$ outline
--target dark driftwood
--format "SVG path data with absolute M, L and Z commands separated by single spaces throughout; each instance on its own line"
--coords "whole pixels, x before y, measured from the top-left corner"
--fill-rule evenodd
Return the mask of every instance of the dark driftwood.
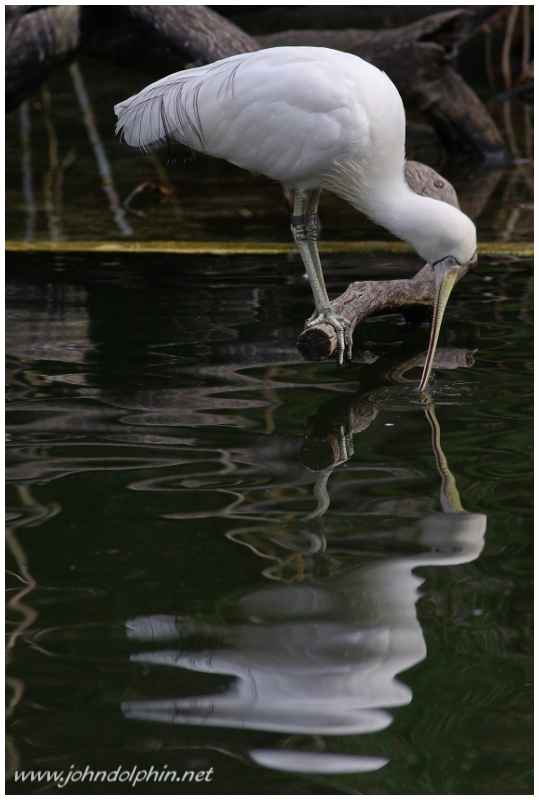
M 54 69 L 69 63 L 82 53 L 103 58 L 117 64 L 153 74 L 159 77 L 189 66 L 208 63 L 233 54 L 260 49 L 260 45 L 245 32 L 206 6 L 58 6 L 39 8 L 31 13 L 25 13 L 10 5 L 7 10 L 6 39 L 6 110 L 13 110 L 49 77 Z M 32 6 L 23 6 L 23 10 L 32 10 Z
M 324 46 L 353 53 L 385 71 L 396 85 L 408 109 L 417 109 L 427 117 L 447 150 L 454 154 L 485 158 L 491 160 L 504 160 L 508 155 L 501 135 L 486 108 L 474 92 L 450 65 L 459 47 L 480 23 L 484 15 L 470 10 L 458 9 L 429 16 L 413 24 L 389 30 L 361 31 L 354 29 L 335 31 L 302 30 L 288 31 L 257 38 L 262 46 L 301 45 Z
M 24 5 L 5 5 L 5 38 L 7 42 L 12 32 L 21 18 L 32 10 L 32 6 Z
M 376 314 L 413 311 L 423 308 L 427 311 L 433 306 L 435 288 L 433 271 L 430 265 L 425 265 L 413 278 L 388 281 L 361 281 L 350 284 L 346 291 L 331 303 L 332 310 L 350 320 L 353 331 L 360 322 L 369 316 Z M 432 169 L 418 162 L 407 162 L 405 174 L 407 182 L 416 193 L 438 199 L 458 207 L 458 200 L 452 185 Z M 304 330 L 298 338 L 297 349 L 306 361 L 321 361 L 336 355 L 337 347 L 337 339 L 334 328 L 330 324 L 322 323 Z M 457 283 L 469 272 L 470 264 L 460 268 L 457 278 Z
M 256 40 L 229 21 L 205 6 L 182 5 L 172 6 L 133 6 L 115 7 L 115 24 L 110 28 L 107 37 L 93 35 L 84 49 L 88 54 L 159 78 L 186 68 L 206 64 L 239 53 L 261 49 Z
M 80 44 L 80 10 L 78 6 L 57 6 L 39 10 L 32 13 L 23 14 L 9 6 L 7 10 L 6 33 L 6 108 L 8 112 L 14 109 L 48 78 L 53 70 L 70 62 L 74 57 Z
M 67 64 L 82 52 L 159 77 L 190 66 L 208 63 L 233 54 L 284 44 L 322 45 L 355 53 L 386 71 L 396 84 L 408 108 L 417 109 L 427 116 L 445 147 L 453 153 L 490 159 L 502 159 L 506 154 L 504 143 L 488 112 L 472 90 L 449 64 L 462 43 L 490 11 L 459 9 L 429 16 L 411 25 L 389 30 L 373 31 L 344 30 L 340 31 L 290 31 L 255 39 L 208 7 L 188 5 L 162 6 L 8 6 L 6 29 L 6 109 L 13 110 L 59 67 Z
M 193 66 L 210 63 L 233 54 L 261 49 L 258 43 L 238 27 L 207 7 L 192 5 L 168 6 L 140 6 L 132 5 L 130 9 L 134 18 L 164 46 L 173 47 L 176 52 Z

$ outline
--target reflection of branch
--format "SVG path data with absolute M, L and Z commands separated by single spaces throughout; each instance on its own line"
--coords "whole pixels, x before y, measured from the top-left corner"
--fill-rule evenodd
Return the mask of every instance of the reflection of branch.
M 35 500 L 27 486 L 18 484 L 17 490 L 25 512 L 17 522 L 13 522 L 11 528 L 6 528 L 6 537 L 7 549 L 14 559 L 18 572 L 13 574 L 23 584 L 23 588 L 15 593 L 7 604 L 9 609 L 17 613 L 21 618 L 8 639 L 6 647 L 6 657 L 9 659 L 17 643 L 18 638 L 33 624 L 38 615 L 38 611 L 22 600 L 37 587 L 37 583 L 29 571 L 27 557 L 15 534 L 15 528 L 23 525 L 27 527 L 38 524 L 45 519 L 55 515 L 59 512 L 60 506 L 55 502 L 46 507 Z M 26 687 L 22 680 L 8 675 L 6 679 L 7 684 L 12 690 L 13 694 L 6 706 L 6 718 L 10 718 L 22 698 Z M 6 772 L 7 778 L 11 778 L 20 765 L 20 756 L 12 736 L 6 736 Z
M 434 361 L 434 366 L 439 369 L 449 370 L 472 367 L 475 364 L 473 356 L 476 351 L 465 348 L 448 347 L 437 349 Z M 405 375 L 410 369 L 423 367 L 427 353 L 423 352 L 409 359 L 404 360 L 400 358 L 392 365 L 383 372 L 395 384 L 403 384 L 415 382 L 411 379 L 406 378 Z
M 36 581 L 31 575 L 28 569 L 26 556 L 16 537 L 14 532 L 7 528 L 6 531 L 6 540 L 8 549 L 15 559 L 19 572 L 18 578 L 24 584 L 24 588 L 15 594 L 8 603 L 8 607 L 21 615 L 22 619 L 9 638 L 6 647 L 9 652 L 15 645 L 17 637 L 33 623 L 37 616 L 36 610 L 23 603 L 22 599 L 28 594 L 36 588 Z
M 53 241 L 59 241 L 64 238 L 62 216 L 62 193 L 65 171 L 75 159 L 75 152 L 72 148 L 60 162 L 58 148 L 58 140 L 52 117 L 52 96 L 48 86 L 44 86 L 42 90 L 44 124 L 49 138 L 49 149 L 50 169 L 45 173 L 44 182 L 44 198 L 48 219 L 50 235 Z
M 8 607 L 22 616 L 8 640 L 6 647 L 6 655 L 8 659 L 15 646 L 18 636 L 32 624 L 37 616 L 37 611 L 21 601 L 26 595 L 34 590 L 37 584 L 28 569 L 26 556 L 19 543 L 13 531 L 8 528 L 6 532 L 6 540 L 8 549 L 14 558 L 19 571 L 18 577 L 25 586 L 13 596 L 8 603 Z M 6 719 L 10 718 L 23 696 L 25 687 L 23 681 L 14 677 L 6 675 L 6 683 L 13 693 L 11 698 L 6 705 Z M 20 765 L 20 755 L 12 736 L 6 736 L 6 778 L 11 778 Z
M 522 59 L 521 63 L 522 69 L 522 73 L 525 74 L 530 65 L 531 40 L 530 27 L 530 7 L 527 5 L 522 5 L 521 9 L 523 17 L 522 52 Z
M 505 35 L 502 48 L 501 63 L 501 68 L 505 86 L 506 88 L 510 88 L 512 83 L 510 57 L 513 40 L 513 35 L 516 22 L 519 12 L 519 6 L 513 6 L 510 10 L 506 26 Z
M 507 100 L 503 105 L 503 109 L 504 129 L 511 153 L 514 159 L 518 159 L 519 155 L 519 149 L 517 145 L 513 126 L 511 118 L 511 103 Z
M 108 198 L 110 208 L 113 213 L 113 217 L 122 234 L 126 236 L 132 235 L 133 231 L 125 218 L 125 213 L 120 205 L 119 198 L 115 190 L 113 177 L 97 126 L 94 114 L 81 72 L 77 63 L 73 63 L 69 69 L 73 82 L 75 92 L 83 114 L 84 123 L 86 127 L 90 141 L 92 145 L 97 164 L 102 180 L 103 189 Z
M 36 206 L 34 196 L 32 162 L 31 139 L 31 125 L 30 106 L 29 101 L 24 101 L 20 107 L 20 133 L 22 153 L 23 196 L 24 198 L 27 216 L 26 221 L 26 233 L 25 240 L 32 243 L 35 239 Z
M 52 119 L 51 106 L 51 94 L 48 86 L 43 86 L 42 91 L 43 115 L 44 126 L 47 132 L 49 141 L 49 157 L 50 167 L 45 174 L 44 179 L 44 203 L 47 214 L 49 226 L 49 233 L 52 241 L 57 241 L 62 238 L 62 231 L 60 211 L 56 204 L 55 179 L 58 169 L 58 141 Z

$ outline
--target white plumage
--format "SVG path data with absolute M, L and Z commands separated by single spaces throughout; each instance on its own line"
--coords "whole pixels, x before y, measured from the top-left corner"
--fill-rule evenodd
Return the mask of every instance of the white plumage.
M 320 191 L 325 188 L 342 197 L 365 215 L 414 247 L 418 254 L 435 268 L 437 289 L 431 340 L 420 389 L 426 388 L 443 311 L 459 266 L 470 262 L 476 251 L 476 228 L 466 215 L 446 203 L 414 194 L 404 180 L 405 142 L 405 115 L 401 97 L 390 79 L 377 68 L 350 54 L 318 47 L 281 47 L 233 56 L 210 65 L 176 73 L 154 83 L 115 107 L 118 121 L 116 130 L 128 144 L 147 149 L 171 138 L 199 152 L 224 159 L 253 172 L 264 174 L 296 191 L 292 230 L 311 282 L 316 309 L 307 326 L 325 320 L 335 327 L 339 340 L 339 363 L 351 357 L 350 322 L 332 313 L 317 252 L 315 219 Z

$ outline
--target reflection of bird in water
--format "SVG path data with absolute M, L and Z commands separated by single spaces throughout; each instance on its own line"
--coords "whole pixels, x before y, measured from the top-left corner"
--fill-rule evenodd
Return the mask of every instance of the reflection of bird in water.
M 321 189 L 327 189 L 342 197 L 367 216 L 413 246 L 434 269 L 437 288 L 429 348 L 419 389 L 423 390 L 427 385 L 445 306 L 460 266 L 470 262 L 476 251 L 476 231 L 470 219 L 451 205 L 415 194 L 405 182 L 405 117 L 402 101 L 394 85 L 383 72 L 355 56 L 325 48 L 283 47 L 230 57 L 211 65 L 183 71 L 162 79 L 114 107 L 118 116 L 117 130 L 128 144 L 144 148 L 171 138 L 205 154 L 226 159 L 236 165 L 284 183 L 295 191 L 292 231 L 310 280 L 316 308 L 306 327 L 324 321 L 334 326 L 338 339 L 338 364 L 351 360 L 352 342 L 349 321 L 331 311 L 317 248 L 316 215 Z
M 128 638 L 152 647 L 130 656 L 134 662 L 172 666 L 205 673 L 233 676 L 230 686 L 218 693 L 123 701 L 122 709 L 127 718 L 187 725 L 210 726 L 289 734 L 284 747 L 249 747 L 249 758 L 262 766 L 281 770 L 329 773 L 370 771 L 382 767 L 387 759 L 369 756 L 306 751 L 298 736 L 324 740 L 326 736 L 365 734 L 385 728 L 393 719 L 386 709 L 406 705 L 413 699 L 410 688 L 395 677 L 426 657 L 427 651 L 416 607 L 423 578 L 413 574 L 417 567 L 459 565 L 475 560 L 482 550 L 487 517 L 464 511 L 440 442 L 440 430 L 429 394 L 425 395 L 425 412 L 431 427 L 433 449 L 441 479 L 442 513 L 427 515 L 406 528 L 406 553 L 389 552 L 384 558 L 369 559 L 353 567 L 291 584 L 280 583 L 236 596 L 221 604 L 219 618 L 213 621 L 168 615 L 140 617 L 127 621 Z M 365 429 L 376 415 L 376 410 L 357 404 L 339 425 L 338 407 L 331 408 L 328 433 L 340 442 L 334 453 L 335 463 L 320 474 L 329 476 L 333 468 L 351 456 L 351 427 L 355 413 L 363 415 Z M 322 516 L 330 501 L 325 485 L 318 487 L 318 508 L 305 519 L 310 523 Z M 419 552 L 410 552 L 410 545 L 417 546 Z
M 298 752 L 297 736 L 318 737 L 366 734 L 386 728 L 393 719 L 386 709 L 406 705 L 412 701 L 412 690 L 395 676 L 426 658 L 426 647 L 416 608 L 422 579 L 412 572 L 418 567 L 464 564 L 478 557 L 482 549 L 486 518 L 481 514 L 432 514 L 408 531 L 407 544 L 416 543 L 422 552 L 374 559 L 327 577 L 296 584 L 279 584 L 242 594 L 221 605 L 219 619 L 213 621 L 159 614 L 127 621 L 128 639 L 150 647 L 130 656 L 133 662 L 160 665 L 234 678 L 227 688 L 215 693 L 185 696 L 179 688 L 177 696 L 122 701 L 122 710 L 127 718 L 176 724 L 259 731 L 291 735 L 284 748 L 249 749 L 250 757 L 262 766 L 293 771 L 331 772 L 357 772 L 375 770 L 387 762 L 384 758 L 361 755 Z
M 336 469 L 346 463 L 354 453 L 354 444 L 353 435 L 366 430 L 377 416 L 380 408 L 370 400 L 360 395 L 346 398 L 333 399 L 322 404 L 317 413 L 307 420 L 306 435 L 301 448 L 301 459 L 308 468 L 319 473 L 313 489 L 317 505 L 313 511 L 305 516 L 302 522 L 304 527 L 303 534 L 309 538 L 316 535 L 324 547 L 322 531 L 313 532 L 313 523 L 319 522 L 330 506 L 330 499 L 327 486 L 329 478 Z M 440 500 L 444 514 L 467 514 L 461 503 L 454 476 L 448 466 L 446 458 L 441 446 L 440 429 L 431 395 L 425 391 L 422 400 L 422 405 L 431 428 L 431 442 L 438 472 L 441 478 Z

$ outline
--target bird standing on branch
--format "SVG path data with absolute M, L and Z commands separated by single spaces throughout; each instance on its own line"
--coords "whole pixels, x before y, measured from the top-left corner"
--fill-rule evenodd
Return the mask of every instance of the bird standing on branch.
M 444 310 L 459 267 L 473 260 L 476 250 L 476 231 L 473 222 L 459 210 L 442 202 L 415 194 L 405 183 L 405 112 L 399 92 L 386 74 L 354 55 L 320 47 L 280 47 L 233 56 L 206 66 L 178 72 L 158 81 L 114 107 L 118 118 L 116 130 L 128 144 L 146 150 L 172 138 L 199 152 L 227 160 L 236 165 L 278 181 L 294 190 L 294 206 L 291 221 L 292 233 L 306 269 L 315 299 L 315 310 L 305 327 L 327 321 L 335 329 L 338 340 L 338 363 L 351 362 L 352 342 L 349 320 L 332 312 L 325 284 L 317 246 L 316 216 L 321 189 L 326 189 L 343 198 L 377 224 L 412 245 L 418 254 L 434 268 L 436 287 L 430 342 L 419 388 L 422 392 L 428 383 Z

